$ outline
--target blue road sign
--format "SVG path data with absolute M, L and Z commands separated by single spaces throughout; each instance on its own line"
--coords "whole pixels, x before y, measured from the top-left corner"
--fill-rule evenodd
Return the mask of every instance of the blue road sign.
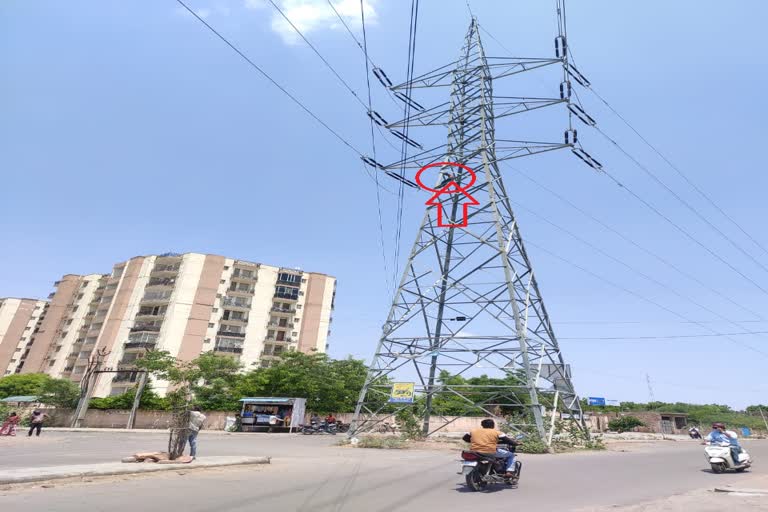
M 606 404 L 606 399 L 602 397 L 589 397 L 588 400 L 588 405 L 591 406 L 605 406 Z

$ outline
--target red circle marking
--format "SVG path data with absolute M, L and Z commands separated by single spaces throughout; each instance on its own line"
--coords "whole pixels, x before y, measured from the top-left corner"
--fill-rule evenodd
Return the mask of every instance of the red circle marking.
M 422 188 L 428 191 L 437 193 L 441 190 L 433 188 L 424 185 L 421 179 L 421 174 L 426 170 L 433 167 L 441 166 L 453 166 L 462 168 L 470 174 L 471 181 L 459 190 L 466 190 L 474 184 L 477 178 L 475 172 L 467 166 L 453 162 L 434 162 L 436 163 L 429 164 L 421 168 L 417 173 L 415 177 L 416 183 Z

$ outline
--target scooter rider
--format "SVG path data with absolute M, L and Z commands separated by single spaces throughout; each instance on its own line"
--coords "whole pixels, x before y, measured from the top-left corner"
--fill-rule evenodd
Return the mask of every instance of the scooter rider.
M 739 455 L 742 450 L 738 442 L 738 437 L 735 432 L 726 430 L 725 423 L 717 422 L 712 424 L 713 431 L 705 437 L 705 441 L 703 444 L 711 443 L 716 444 L 721 443 L 730 445 L 731 455 L 735 465 L 739 465 Z
M 481 421 L 481 428 L 475 429 L 463 436 L 463 440 L 471 444 L 470 449 L 472 451 L 485 454 L 495 454 L 499 457 L 505 459 L 506 462 L 504 478 L 510 478 L 514 477 L 514 453 L 505 449 L 497 448 L 497 444 L 506 444 L 516 446 L 520 444 L 517 440 L 510 438 L 503 433 L 495 429 L 495 422 L 491 419 L 485 419 Z

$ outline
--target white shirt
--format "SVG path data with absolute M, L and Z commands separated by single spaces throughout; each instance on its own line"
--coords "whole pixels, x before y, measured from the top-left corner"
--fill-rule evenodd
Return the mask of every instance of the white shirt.
M 189 429 L 196 432 L 200 430 L 206 418 L 207 417 L 198 411 L 191 411 L 190 414 Z

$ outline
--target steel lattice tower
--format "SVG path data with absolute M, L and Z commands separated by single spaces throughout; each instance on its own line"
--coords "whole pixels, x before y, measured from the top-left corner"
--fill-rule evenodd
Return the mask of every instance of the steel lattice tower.
M 472 20 L 458 61 L 390 89 L 407 92 L 422 87 L 450 87 L 450 102 L 430 109 L 420 109 L 407 119 L 387 126 L 392 129 L 401 126 L 447 126 L 447 143 L 380 169 L 416 169 L 433 162 L 455 162 L 475 170 L 477 181 L 468 188 L 469 176 L 463 169 L 451 166 L 437 167 L 437 189 L 454 180 L 481 204 L 469 208 L 467 227 L 438 227 L 438 208 L 452 219 L 461 219 L 462 195 L 445 193 L 427 208 L 404 271 L 356 407 L 351 432 L 365 432 L 393 416 L 402 405 L 386 404 L 393 382 L 414 382 L 425 434 L 433 433 L 451 422 L 435 410 L 441 396 L 467 403 L 467 411 L 499 418 L 500 408 L 517 411 L 515 427 L 539 433 L 542 439 L 550 439 L 555 410 L 581 419 L 581 408 L 540 293 L 499 168 L 501 161 L 562 148 L 573 148 L 575 131 L 567 129 L 564 143 L 541 143 L 497 139 L 494 122 L 499 118 L 563 103 L 569 105 L 566 52 L 554 59 L 490 58 L 485 55 L 476 20 Z M 566 91 L 558 98 L 496 97 L 493 92 L 494 80 L 549 65 L 564 65 Z M 467 377 L 487 373 L 507 379 L 504 386 L 453 384 L 440 380 L 440 372 Z

